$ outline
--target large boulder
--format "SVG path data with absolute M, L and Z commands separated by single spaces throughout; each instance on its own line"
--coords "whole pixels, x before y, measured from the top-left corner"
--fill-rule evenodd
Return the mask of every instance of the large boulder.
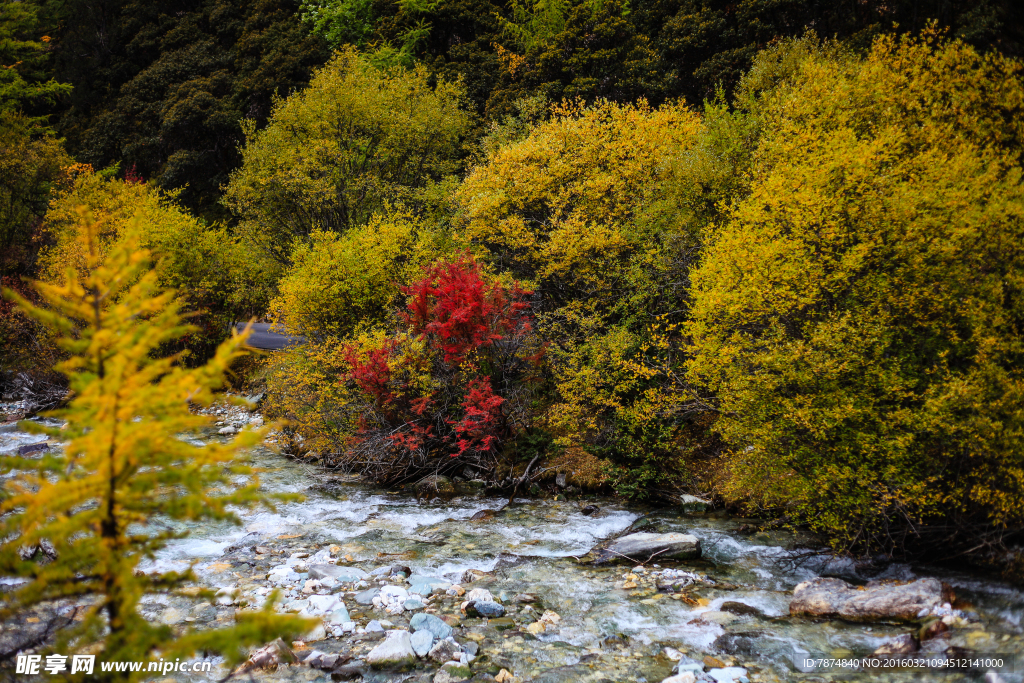
M 410 666 L 416 662 L 416 654 L 412 646 L 411 635 L 407 630 L 393 630 L 387 632 L 384 641 L 377 645 L 366 657 L 366 662 L 375 669 L 386 668 L 404 668 Z
M 677 559 L 695 559 L 701 557 L 701 545 L 699 539 L 692 535 L 675 532 L 669 533 L 657 533 L 641 532 L 627 535 L 617 539 L 594 553 L 594 559 L 599 562 L 622 562 L 633 561 L 646 562 L 652 559 L 658 560 Z
M 790 614 L 845 619 L 851 621 L 867 621 L 891 619 L 913 621 L 922 618 L 953 598 L 952 590 L 937 579 L 927 578 L 903 584 L 886 583 L 857 587 L 836 578 L 819 578 L 799 584 L 795 587 L 790 605 Z

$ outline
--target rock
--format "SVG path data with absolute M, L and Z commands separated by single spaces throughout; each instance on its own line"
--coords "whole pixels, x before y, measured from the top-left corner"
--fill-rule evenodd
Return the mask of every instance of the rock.
M 169 607 L 163 611 L 159 618 L 161 622 L 168 625 L 172 625 L 180 623 L 186 616 L 181 611 L 174 607 Z
M 559 473 L 556 475 L 555 484 L 559 489 L 566 488 L 567 484 L 567 478 L 565 473 Z
M 375 569 L 370 572 L 370 576 L 377 577 L 384 577 L 390 575 L 390 566 L 385 566 L 383 567 L 379 567 Z
M 379 588 L 371 588 L 364 591 L 357 593 L 354 599 L 358 605 L 368 605 L 373 604 L 374 598 L 378 597 L 380 590 Z
M 488 624 L 496 630 L 501 631 L 508 630 L 516 627 L 514 620 L 510 617 L 502 617 L 500 618 L 490 619 Z
M 419 599 L 414 597 L 407 598 L 403 604 L 405 611 L 413 611 L 426 608 L 426 604 Z
M 315 668 L 319 668 L 322 657 L 327 653 L 315 649 L 301 661 L 306 664 Z
M 476 588 L 468 592 L 465 597 L 466 601 L 493 601 L 495 600 L 494 596 L 490 592 L 490 591 L 484 588 Z
M 921 642 L 937 637 L 948 630 L 948 625 L 941 619 L 936 617 L 932 617 L 925 620 L 922 624 L 917 634 L 917 638 Z
M 683 512 L 705 512 L 710 506 L 710 502 L 704 499 L 692 495 L 682 494 L 680 497 L 680 502 Z
M 523 593 L 515 596 L 515 601 L 519 603 L 526 604 L 530 604 L 538 602 L 538 598 L 535 594 Z
M 712 656 L 708 655 L 703 658 L 703 663 L 705 667 L 710 668 L 723 668 L 727 665 L 720 660 Z
M 376 620 L 371 620 L 364 629 L 368 633 L 380 632 L 384 632 L 384 628 L 380 621 Z
M 920 579 L 907 584 L 881 584 L 871 585 L 859 590 L 842 580 L 834 578 L 820 578 L 798 584 L 795 588 L 790 605 L 790 614 L 846 619 L 852 621 L 868 621 L 884 619 L 917 620 L 919 613 L 925 610 L 930 612 L 952 598 L 951 590 L 936 579 Z
M 597 561 L 621 562 L 631 560 L 646 562 L 654 558 L 663 559 L 695 559 L 701 556 L 701 543 L 695 536 L 675 532 L 662 534 L 641 532 L 628 535 L 615 540 L 597 554 Z
M 282 663 L 289 663 L 297 661 L 297 657 L 287 645 L 279 638 L 252 653 L 248 661 L 249 668 L 266 668 L 275 667 Z
M 321 658 L 319 668 L 329 671 L 334 668 L 340 658 L 338 654 L 324 654 Z
M 268 581 L 276 585 L 281 585 L 297 583 L 302 577 L 297 573 L 289 565 L 279 565 L 272 568 L 268 574 Z
M 327 638 L 327 632 L 325 627 L 322 623 L 318 623 L 308 632 L 303 636 L 302 640 L 305 642 L 317 642 Z
M 899 655 L 912 653 L 918 651 L 919 644 L 912 634 L 905 634 L 889 640 L 874 651 L 872 656 L 891 655 Z
M 494 518 L 497 513 L 495 510 L 489 509 L 485 509 L 477 512 L 470 517 L 470 521 L 482 521 Z
M 429 658 L 438 663 L 442 664 L 456 658 L 461 651 L 460 647 L 451 637 L 437 641 L 431 648 L 428 654 Z
M 469 667 L 453 662 L 448 662 L 434 675 L 433 683 L 458 683 L 471 678 L 472 673 Z
M 725 667 L 723 668 L 715 668 L 711 669 L 706 673 L 717 683 L 747 683 L 748 681 L 746 669 L 739 667 Z
M 351 619 L 347 609 L 344 604 L 340 604 L 330 611 L 330 612 L 326 619 L 329 624 L 336 625 L 343 625 L 350 622 Z
M 366 658 L 366 662 L 375 669 L 386 668 L 402 668 L 413 665 L 416 661 L 416 654 L 412 647 L 411 634 L 404 630 L 388 631 L 384 640 L 370 651 Z
M 455 488 L 449 478 L 441 475 L 431 475 L 422 479 L 416 483 L 415 487 L 417 498 L 425 498 L 428 500 L 435 498 L 449 499 L 455 495 Z
M 332 612 L 340 607 L 345 608 L 338 596 L 334 595 L 312 595 L 307 600 L 307 606 L 303 611 L 311 615 L 321 615 Z M 347 621 L 347 618 L 341 621 Z
M 712 610 L 701 613 L 699 616 L 706 621 L 723 625 L 729 624 L 737 619 L 737 615 L 723 611 L 716 611 Z
M 352 582 L 361 580 L 367 578 L 368 574 L 364 571 L 356 567 L 345 566 L 326 564 L 314 564 L 308 567 L 309 577 L 313 579 L 333 578 L 335 581 L 344 582 Z
M 217 611 L 215 607 L 207 601 L 194 606 L 191 611 L 191 615 L 198 621 L 202 623 L 213 621 L 217 618 Z
M 236 434 L 237 430 L 234 426 L 228 425 L 218 430 L 218 434 L 223 435 L 231 435 Z
M 238 589 L 234 587 L 223 587 L 218 590 L 215 595 L 217 605 L 226 606 L 233 605 L 240 593 Z
M 696 683 L 696 677 L 691 671 L 687 671 L 672 676 L 668 678 L 663 679 L 661 683 Z
M 331 679 L 337 681 L 352 680 L 358 678 L 362 678 L 366 675 L 366 670 L 362 663 L 358 662 L 354 662 L 339 666 L 336 666 L 331 673 Z
M 428 654 L 435 640 L 433 633 L 425 628 L 412 634 L 411 639 L 411 644 L 417 656 L 424 657 Z
M 439 578 L 413 574 L 406 579 L 410 585 L 409 592 L 418 594 L 423 596 L 427 596 L 438 590 L 442 593 L 452 586 L 452 583 Z
M 591 505 L 584 506 L 580 511 L 582 515 L 588 516 L 592 515 L 598 512 L 601 509 L 596 505 Z
M 495 618 L 499 618 L 505 616 L 505 608 L 499 603 L 492 601 L 487 601 L 480 600 L 476 601 L 470 601 L 465 608 L 467 615 L 472 617 Z
M 417 613 L 410 621 L 410 626 L 414 631 L 427 630 L 432 633 L 435 639 L 442 640 L 451 636 L 453 632 L 452 627 L 439 618 L 431 614 L 421 613 Z
M 759 609 L 741 602 L 735 601 L 727 601 L 722 603 L 720 608 L 722 611 L 737 615 L 749 615 L 762 617 L 765 615 Z
M 470 656 L 474 657 L 478 654 L 479 650 L 479 644 L 473 641 L 467 641 L 461 645 L 462 651 Z

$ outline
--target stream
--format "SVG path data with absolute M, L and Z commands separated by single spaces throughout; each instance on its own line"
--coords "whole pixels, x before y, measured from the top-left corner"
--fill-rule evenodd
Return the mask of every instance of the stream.
M 447 501 L 419 502 L 410 494 L 382 489 L 288 459 L 263 446 L 250 454 L 267 493 L 300 493 L 304 501 L 241 512 L 242 525 L 212 523 L 186 529 L 189 537 L 171 542 L 145 570 L 183 568 L 193 563 L 202 583 L 234 592 L 217 605 L 184 596 L 149 596 L 142 605 L 146 618 L 184 628 L 207 628 L 230 623 L 239 604 L 258 604 L 272 586 L 274 568 L 298 579 L 275 582 L 286 592 L 280 610 L 298 609 L 305 597 L 306 563 L 318 558 L 379 574 L 354 585 L 319 590 L 340 596 L 350 616 L 347 633 L 340 624 L 299 647 L 360 657 L 377 642 L 364 634 L 371 621 L 385 622 L 385 628 L 407 628 L 412 612 L 391 613 L 355 601 L 354 594 L 385 582 L 403 585 L 404 574 L 389 579 L 385 567 L 401 566 L 443 584 L 427 608 L 455 626 L 454 639 L 475 645 L 471 667 L 477 680 L 488 680 L 502 669 L 521 681 L 659 682 L 672 675 L 677 660 L 703 662 L 709 672 L 696 680 L 803 681 L 1023 681 L 1024 592 L 1008 584 L 974 574 L 893 564 L 870 577 L 858 575 L 854 563 L 796 551 L 799 539 L 789 532 L 740 533 L 748 521 L 720 515 L 632 505 L 613 499 L 560 500 L 520 499 L 504 510 L 505 499 L 468 495 Z M 979 666 L 965 670 L 870 670 L 808 666 L 807 659 L 865 657 L 892 638 L 911 632 L 913 624 L 861 623 L 790 617 L 788 608 L 794 585 L 825 573 L 861 584 L 870 578 L 905 580 L 933 575 L 954 588 L 957 609 L 970 618 L 923 645 L 921 653 L 962 652 L 1004 659 L 1003 668 Z M 577 560 L 599 543 L 640 525 L 645 530 L 684 532 L 699 537 L 704 554 L 700 560 L 654 563 L 635 571 L 632 565 L 593 566 Z M 458 609 L 463 598 L 443 589 L 447 584 L 486 589 L 507 607 L 506 619 L 473 618 Z M 331 681 L 331 673 L 296 663 L 251 673 L 261 680 Z M 365 670 L 364 681 L 430 681 L 438 666 L 430 662 L 405 673 Z M 655 587 L 664 569 L 679 569 L 702 578 L 682 595 Z M 0 456 L 42 439 L 8 428 L 0 434 Z M 217 680 L 227 673 L 215 659 L 211 673 L 171 675 L 179 680 Z M 544 629 L 527 629 L 544 611 L 558 614 Z M 214 427 L 201 439 L 222 439 Z M 584 515 L 586 504 L 597 505 L 598 511 Z M 712 678 L 716 670 L 736 677 Z

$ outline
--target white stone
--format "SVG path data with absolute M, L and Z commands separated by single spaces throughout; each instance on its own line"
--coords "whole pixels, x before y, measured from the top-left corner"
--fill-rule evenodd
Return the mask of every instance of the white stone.
M 404 630 L 393 630 L 387 632 L 384 640 L 368 653 L 365 660 L 371 667 L 378 668 L 402 666 L 411 664 L 416 661 L 416 654 L 412 647 L 411 634 Z

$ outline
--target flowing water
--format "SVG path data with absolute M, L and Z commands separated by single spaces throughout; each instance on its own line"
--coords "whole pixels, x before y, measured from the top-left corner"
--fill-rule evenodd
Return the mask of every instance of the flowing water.
M 277 565 L 298 554 L 333 546 L 366 571 L 398 562 L 421 574 L 459 582 L 469 569 L 487 573 L 466 589 L 482 584 L 511 606 L 517 593 L 535 593 L 543 607 L 562 617 L 556 627 L 535 636 L 520 629 L 500 632 L 463 617 L 465 632 L 475 631 L 487 661 L 513 672 L 520 681 L 660 681 L 671 674 L 674 662 L 665 655 L 666 646 L 700 662 L 708 654 L 730 665 L 746 668 L 749 680 L 1022 681 L 1024 596 L 1019 589 L 982 576 L 892 565 L 879 578 L 907 579 L 935 575 L 954 587 L 958 608 L 973 612 L 971 623 L 925 644 L 925 651 L 941 652 L 953 646 L 981 654 L 1001 656 L 1006 661 L 997 678 L 984 666 L 968 671 L 861 671 L 808 667 L 806 658 L 846 658 L 869 654 L 889 639 L 910 632 L 910 626 L 884 623 L 859 624 L 788 617 L 788 606 L 793 586 L 826 571 L 850 574 L 852 565 L 799 552 L 795 537 L 783 532 L 745 534 L 738 531 L 744 520 L 627 505 L 612 499 L 586 501 L 600 506 L 597 514 L 583 515 L 580 502 L 524 499 L 484 520 L 470 519 L 481 510 L 501 510 L 505 500 L 464 496 L 447 502 L 420 503 L 408 494 L 378 489 L 295 462 L 260 447 L 251 454 L 267 493 L 302 493 L 303 501 L 279 504 L 276 510 L 241 511 L 241 526 L 214 523 L 183 529 L 189 536 L 169 544 L 150 568 L 181 568 L 193 563 L 200 579 L 213 586 L 235 586 L 250 592 L 265 590 L 266 568 L 251 551 L 256 546 L 275 548 Z M 704 557 L 698 561 L 661 564 L 704 574 L 710 581 L 698 585 L 683 602 L 652 588 L 622 588 L 629 566 L 595 567 L 577 560 L 598 543 L 640 523 L 661 531 L 684 531 L 700 538 Z M 159 597 L 146 603 L 147 616 L 167 621 L 169 612 L 186 614 L 190 606 Z M 302 680 L 330 680 L 329 674 L 303 667 L 283 667 L 272 677 Z M 41 437 L 8 431 L 0 434 L 0 456 Z M 389 616 L 366 607 L 365 613 L 346 598 L 358 627 Z M 413 674 L 369 673 L 369 680 L 422 680 Z M 340 652 L 346 646 L 344 639 L 331 638 L 315 646 Z

